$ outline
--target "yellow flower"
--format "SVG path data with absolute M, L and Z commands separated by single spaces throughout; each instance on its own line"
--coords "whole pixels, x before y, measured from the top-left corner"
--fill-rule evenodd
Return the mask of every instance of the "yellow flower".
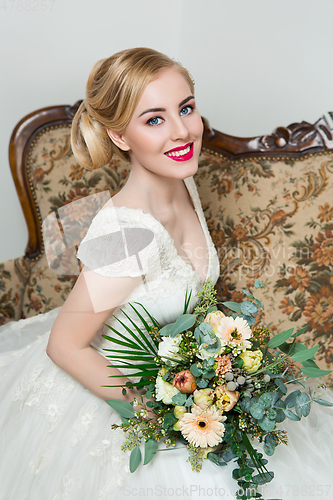
M 223 386 L 217 386 L 214 392 L 217 399 L 216 404 L 217 407 L 223 411 L 230 411 L 235 405 L 238 401 L 239 397 L 239 392 L 237 391 L 231 391 L 227 390 L 226 385 L 221 385 Z
M 246 350 L 239 355 L 244 362 L 243 366 L 242 367 L 246 372 L 251 373 L 255 372 L 259 369 L 262 359 L 263 356 L 261 351 L 259 350 L 252 351 L 248 350 Z

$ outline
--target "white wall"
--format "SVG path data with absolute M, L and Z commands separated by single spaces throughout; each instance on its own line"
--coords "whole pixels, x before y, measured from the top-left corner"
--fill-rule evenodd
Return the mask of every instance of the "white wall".
M 201 114 L 208 118 L 213 127 L 231 135 L 250 136 L 269 133 L 277 126 L 303 120 L 314 122 L 325 112 L 333 109 L 333 74 L 331 53 L 333 48 L 333 0 L 94 0 L 34 0 L 2 0 L 0 11 L 0 58 L 1 78 L 0 107 L 1 111 L 0 134 L 0 261 L 23 255 L 27 240 L 27 230 L 8 164 L 7 153 L 10 136 L 15 125 L 26 114 L 44 106 L 73 103 L 84 96 L 85 82 L 94 62 L 124 48 L 136 46 L 150 46 L 179 59 L 188 67 L 196 82 L 197 101 Z

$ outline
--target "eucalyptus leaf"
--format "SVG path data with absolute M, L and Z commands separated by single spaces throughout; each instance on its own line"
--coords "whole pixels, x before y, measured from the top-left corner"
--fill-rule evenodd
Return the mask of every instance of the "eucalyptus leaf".
M 223 305 L 232 311 L 240 313 L 242 312 L 240 304 L 232 301 L 225 301 L 227 302 L 222 302 L 222 306 Z
M 153 439 L 148 439 L 145 443 L 145 453 L 143 465 L 145 465 L 149 463 L 155 455 L 158 449 L 158 442 Z
M 184 406 L 189 407 L 191 407 L 193 403 L 193 394 L 191 394 L 187 399 L 184 405 Z
M 186 394 L 180 393 L 180 392 L 178 393 L 172 397 L 172 401 L 177 405 L 182 406 L 184 405 L 187 398 Z
M 319 368 L 317 364 L 316 364 L 314 360 L 310 359 L 303 361 L 302 363 L 304 367 L 315 368 Z
M 322 399 L 320 398 L 317 398 L 313 399 L 313 401 L 321 405 L 325 406 L 329 406 L 329 407 L 333 406 L 333 403 L 330 402 Z
M 176 422 L 177 422 L 177 418 L 175 416 L 173 411 L 169 411 L 164 417 L 163 424 L 163 429 L 167 430 L 173 427 Z
M 216 353 L 220 350 L 221 346 L 221 343 L 219 338 L 216 338 L 213 344 L 211 345 L 206 346 L 205 349 L 208 353 Z
M 307 393 L 302 392 L 296 396 L 295 409 L 298 416 L 300 417 L 303 415 L 305 418 L 310 412 L 311 406 L 311 402 L 309 397 Z
M 275 420 L 273 420 L 269 418 L 265 415 L 261 420 L 258 420 L 258 423 L 261 428 L 266 431 L 269 432 L 273 431 L 275 427 Z
M 250 412 L 253 417 L 258 420 L 260 420 L 264 415 L 264 410 L 263 406 L 258 404 L 257 402 L 250 407 Z
M 275 379 L 274 380 L 274 381 L 277 386 L 281 391 L 284 394 L 288 393 L 287 392 L 287 388 L 285 384 L 278 378 L 277 378 Z
M 199 388 L 202 389 L 206 388 L 208 386 L 208 382 L 204 379 L 202 378 L 200 378 L 196 380 L 196 383 Z
M 256 313 L 258 309 L 256 305 L 253 302 L 249 301 L 243 301 L 241 304 L 241 310 L 244 315 L 251 315 Z
M 171 323 L 173 324 L 168 324 L 164 326 L 164 327 L 160 329 L 160 334 L 163 336 L 170 336 L 171 332 L 172 332 L 173 326 L 175 324 Z
M 256 279 L 254 285 L 254 286 L 256 289 L 261 288 L 265 287 L 264 286 L 260 280 L 258 279 Z
M 295 406 L 296 398 L 296 396 L 302 392 L 299 390 L 295 390 L 286 397 L 284 401 L 287 409 L 294 407 L 292 406 Z
M 300 419 L 300 417 L 292 412 L 291 410 L 286 409 L 282 409 L 282 410 L 286 416 L 287 417 L 291 420 L 295 421 L 299 421 Z
M 141 462 L 142 457 L 141 455 L 141 451 L 138 445 L 132 451 L 130 457 L 130 465 L 129 463 L 130 472 L 133 473 L 137 469 Z
M 262 485 L 267 483 L 271 481 L 274 477 L 274 473 L 271 471 L 263 473 L 253 476 L 252 479 L 253 483 L 257 484 L 258 485 Z
M 302 367 L 302 372 L 307 376 L 313 378 L 321 377 L 329 374 L 330 372 L 331 374 L 331 370 L 324 370 L 317 368 Z
M 188 314 L 184 314 L 177 319 L 173 326 L 172 333 L 171 331 L 170 337 L 174 337 L 178 334 L 183 332 L 191 328 L 195 323 L 196 319 L 196 315 Z
M 275 446 L 276 448 L 277 444 L 274 438 L 271 434 L 267 434 L 264 439 L 264 449 L 265 453 L 269 456 L 271 456 L 273 455 L 275 451 Z
M 135 416 L 135 412 L 132 405 L 129 403 L 125 401 L 117 400 L 106 400 L 107 404 L 110 406 L 122 416 L 122 417 L 127 418 L 132 418 Z
M 213 366 L 215 362 L 215 360 L 213 356 L 209 358 L 208 361 L 208 366 Z
M 241 408 L 244 412 L 248 413 L 250 412 L 250 408 L 252 403 L 251 399 L 248 397 L 244 397 L 239 403 Z
M 206 379 L 210 379 L 214 377 L 215 377 L 216 374 L 214 369 L 207 369 L 203 372 L 202 377 Z
M 273 393 L 265 393 L 261 395 L 258 400 L 258 404 L 264 408 L 265 409 L 269 408 L 272 404 L 273 398 Z
M 215 453 L 214 452 L 210 452 L 207 454 L 207 458 L 216 465 L 219 466 L 226 466 L 227 464 L 227 462 L 223 460 L 223 458 L 219 456 Z
M 254 316 L 248 315 L 242 315 L 243 319 L 247 322 L 249 326 L 251 326 L 255 323 L 255 319 Z
M 304 327 L 293 334 L 292 337 L 296 338 L 297 337 L 306 332 L 306 331 L 308 327 L 306 326 Z
M 304 361 L 311 359 L 315 354 L 317 351 L 319 347 L 320 346 L 314 346 L 313 348 L 307 349 L 300 352 L 298 352 L 292 355 L 291 358 L 295 361 L 301 362 Z
M 196 377 L 202 376 L 201 375 L 203 372 L 201 368 L 200 367 L 199 368 L 197 364 L 193 364 L 192 366 L 191 364 L 190 370 L 192 374 Z
M 292 328 L 278 334 L 271 338 L 267 344 L 267 347 L 271 348 L 280 346 L 280 345 L 284 343 L 290 338 L 292 334 L 294 329 Z

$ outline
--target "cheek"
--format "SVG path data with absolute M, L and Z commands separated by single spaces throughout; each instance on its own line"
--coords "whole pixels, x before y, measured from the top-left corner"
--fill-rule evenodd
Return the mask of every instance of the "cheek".
M 201 138 L 204 130 L 204 126 L 200 115 L 198 114 L 196 114 L 193 118 L 192 126 L 192 130 L 195 135 Z

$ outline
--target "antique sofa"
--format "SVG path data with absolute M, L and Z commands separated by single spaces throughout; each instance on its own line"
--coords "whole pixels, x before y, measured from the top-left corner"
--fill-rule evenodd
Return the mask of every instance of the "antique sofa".
M 243 300 L 242 288 L 252 289 L 256 277 L 266 286 L 255 294 L 266 304 L 261 319 L 274 333 L 292 327 L 308 327 L 301 339 L 309 346 L 320 344 L 315 360 L 323 369 L 332 369 L 333 360 L 333 136 L 327 121 L 323 116 L 314 125 L 304 122 L 278 128 L 268 135 L 249 138 L 240 138 L 226 135 L 210 128 L 206 120 L 199 166 L 195 179 L 210 232 L 218 251 L 220 262 L 220 277 L 217 283 L 218 300 Z M 70 126 L 79 102 L 72 106 L 54 106 L 31 113 L 16 126 L 10 141 L 10 164 L 16 187 L 28 226 L 29 238 L 24 256 L 0 264 L 0 324 L 46 312 L 63 304 L 77 278 L 79 261 L 67 268 L 75 271 L 59 273 L 48 265 L 43 238 L 42 221 L 71 203 L 93 194 L 106 192 L 112 196 L 123 186 L 129 173 L 129 165 L 122 160 L 116 159 L 102 169 L 90 172 L 79 166 L 72 153 L 70 143 Z M 64 259 L 76 259 L 75 252 L 69 257 L 64 254 Z M 329 385 L 333 383 L 332 375 L 325 378 Z

